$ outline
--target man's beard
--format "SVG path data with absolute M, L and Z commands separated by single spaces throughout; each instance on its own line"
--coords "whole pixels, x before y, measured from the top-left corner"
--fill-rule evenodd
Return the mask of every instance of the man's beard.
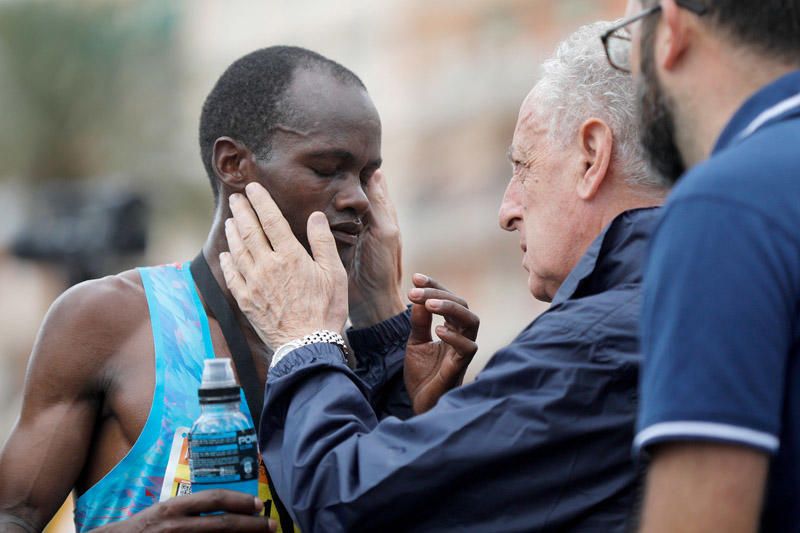
M 675 140 L 675 122 L 669 99 L 664 93 L 659 83 L 655 65 L 655 54 L 654 45 L 656 24 L 645 21 L 642 26 L 641 57 L 641 73 L 637 81 L 637 100 L 640 129 L 640 140 L 651 167 L 669 186 L 674 185 L 687 170 Z

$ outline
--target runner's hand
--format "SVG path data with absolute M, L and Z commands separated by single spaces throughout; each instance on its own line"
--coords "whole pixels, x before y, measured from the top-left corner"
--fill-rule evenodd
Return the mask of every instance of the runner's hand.
M 408 293 L 412 303 L 411 316 L 411 331 L 407 344 L 404 366 L 404 379 L 415 413 L 420 414 L 432 408 L 441 396 L 462 383 L 465 371 L 477 351 L 476 339 L 480 322 L 478 316 L 469 310 L 466 301 L 451 292 L 434 280 L 421 274 L 415 274 L 412 279 L 416 288 Z M 431 330 L 433 314 L 444 317 L 445 323 L 435 329 L 440 340 L 432 341 Z
M 174 498 L 154 505 L 132 516 L 126 520 L 105 526 L 95 530 L 102 533 L 128 533 L 151 532 L 159 533 L 176 532 L 258 532 L 277 531 L 277 523 L 262 516 L 256 516 L 263 508 L 263 503 L 252 495 L 226 490 L 211 490 Z M 222 512 L 223 514 L 200 516 L 202 513 Z

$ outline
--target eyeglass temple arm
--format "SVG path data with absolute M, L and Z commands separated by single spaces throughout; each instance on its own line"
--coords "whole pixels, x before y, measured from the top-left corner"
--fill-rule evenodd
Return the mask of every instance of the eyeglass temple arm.
M 694 13 L 699 16 L 703 15 L 707 13 L 709 9 L 708 5 L 703 2 L 695 0 L 675 0 L 676 4 Z

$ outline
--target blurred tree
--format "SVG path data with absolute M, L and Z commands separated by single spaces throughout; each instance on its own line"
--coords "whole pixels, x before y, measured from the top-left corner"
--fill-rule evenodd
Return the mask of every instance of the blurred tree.
M 32 185 L 48 179 L 77 179 L 100 175 L 141 173 L 143 160 L 164 141 L 175 115 L 177 64 L 175 50 L 176 3 L 157 0 L 126 1 L 52 0 L 25 0 L 0 3 L 0 107 L 5 111 L 0 126 L 0 178 L 17 177 Z

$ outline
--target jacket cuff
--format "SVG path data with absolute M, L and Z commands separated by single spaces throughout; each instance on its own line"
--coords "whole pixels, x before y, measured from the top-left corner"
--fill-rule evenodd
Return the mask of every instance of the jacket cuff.
M 347 330 L 347 337 L 359 366 L 371 366 L 373 357 L 384 356 L 391 351 L 406 344 L 411 331 L 410 314 L 410 305 L 405 311 L 380 323 L 366 328 L 358 329 L 351 328 Z
M 369 389 L 352 371 L 346 363 L 342 350 L 336 345 L 328 343 L 317 343 L 304 346 L 291 351 L 273 367 L 269 369 L 265 388 L 264 407 L 261 418 L 261 428 L 270 423 L 273 428 L 282 428 L 287 412 L 287 407 L 291 401 L 297 388 L 304 385 L 310 381 L 321 379 L 332 374 L 341 374 L 352 381 L 366 399 L 369 394 Z
M 319 366 L 342 366 L 347 367 L 346 361 L 340 347 L 334 344 L 328 343 L 316 343 L 300 347 L 290 352 L 284 357 L 273 367 L 269 369 L 269 378 L 277 379 L 288 375 L 297 369 L 302 367 Z

